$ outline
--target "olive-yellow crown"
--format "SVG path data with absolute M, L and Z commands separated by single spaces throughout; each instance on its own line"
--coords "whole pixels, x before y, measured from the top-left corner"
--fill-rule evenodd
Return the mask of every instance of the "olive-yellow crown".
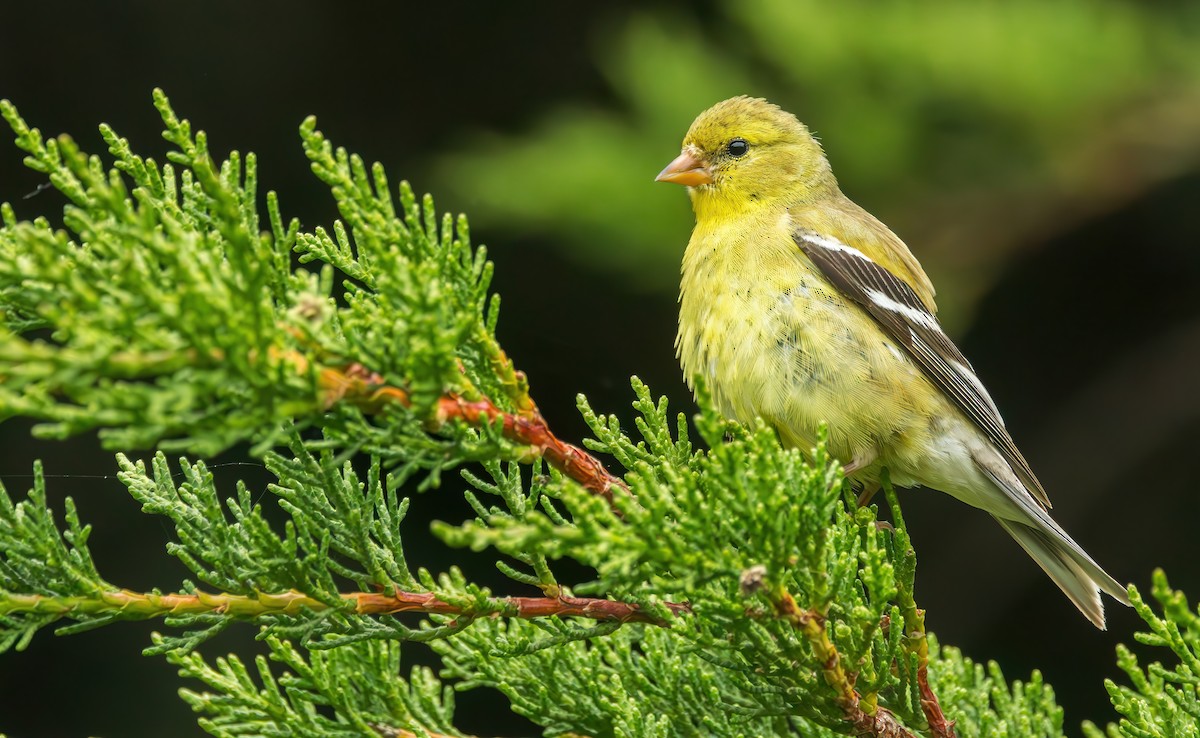
M 690 152 L 707 172 L 711 182 L 694 195 L 703 197 L 740 198 L 750 201 L 774 200 L 784 195 L 792 204 L 836 191 L 836 183 L 820 144 L 796 117 L 764 99 L 739 96 L 718 103 L 699 115 L 692 124 L 683 142 L 684 152 Z

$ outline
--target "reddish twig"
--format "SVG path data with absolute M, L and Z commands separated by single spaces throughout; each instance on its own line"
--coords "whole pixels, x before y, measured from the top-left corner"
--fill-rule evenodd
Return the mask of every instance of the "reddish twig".
M 905 650 L 911 653 L 915 652 L 917 656 L 917 669 L 916 676 L 922 711 L 926 718 L 932 738 L 957 738 L 953 721 L 947 719 L 942 710 L 940 703 L 929 682 L 928 674 L 929 652 L 924 623 L 925 619 L 925 611 L 914 606 L 904 606 L 905 636 Z
M 622 623 L 639 622 L 665 626 L 670 623 L 649 613 L 636 604 L 604 599 L 560 596 L 556 597 L 515 597 L 491 598 L 484 614 L 497 614 L 529 619 L 553 616 L 564 617 L 579 617 L 603 621 L 614 621 Z M 371 593 L 359 593 L 341 596 L 356 603 L 355 611 L 360 614 L 392 614 L 402 612 L 419 612 L 433 614 L 473 614 L 468 610 L 444 601 L 429 593 L 397 592 L 391 595 Z M 686 603 L 662 603 L 675 616 L 691 613 L 690 605 Z
M 608 472 L 601 461 L 577 446 L 564 442 L 555 436 L 534 404 L 526 397 L 519 412 L 507 413 L 486 398 L 470 401 L 454 393 L 448 393 L 437 400 L 429 425 L 435 431 L 456 418 L 475 426 L 501 421 L 504 437 L 530 448 L 536 456 L 544 458 L 550 465 L 592 492 L 612 503 L 615 488 L 627 492 L 629 488 L 621 479 Z M 319 374 L 327 405 L 345 399 L 368 409 L 377 410 L 390 403 L 411 407 L 411 397 L 405 389 L 386 384 L 381 376 L 358 365 L 353 365 L 343 369 L 323 368 Z
M 958 738 L 954 727 L 954 722 L 947 719 L 942 710 L 939 702 L 928 681 L 927 659 L 918 665 L 917 678 L 922 709 L 929 724 L 930 731 L 933 738 Z
M 428 738 L 453 738 L 449 735 L 422 730 L 420 734 L 407 729 L 394 727 L 380 723 L 372 723 L 368 725 L 383 738 L 419 738 L 419 736 L 428 736 Z
M 397 728 L 379 723 L 369 724 L 382 738 L 419 738 L 420 735 L 424 735 L 430 738 L 451 738 L 451 736 L 439 733 L 424 731 L 420 734 L 403 728 Z M 573 733 L 561 734 L 566 738 L 586 738 L 588 737 Z
M 119 619 L 144 620 L 158 617 L 210 613 L 221 613 L 245 619 L 282 614 L 296 614 L 306 610 L 319 612 L 331 609 L 329 604 L 294 590 L 278 593 L 260 593 L 254 596 L 204 592 L 167 594 L 138 592 L 122 589 L 83 596 L 61 597 L 9 594 L 0 597 L 0 616 L 13 613 L 28 612 L 68 617 L 86 615 L 116 614 Z M 625 623 L 638 622 L 668 627 L 671 622 L 632 603 L 603 599 L 571 597 L 489 597 L 463 605 L 451 603 L 431 593 L 397 591 L 392 593 L 358 592 L 341 594 L 340 598 L 356 613 L 362 615 L 417 613 L 477 617 L 502 616 L 530 619 L 549 617 L 578 617 L 601 621 Z M 688 603 L 662 603 L 673 616 L 689 614 L 691 609 Z
M 531 448 L 554 467 L 589 490 L 612 503 L 614 488 L 629 491 L 624 482 L 607 471 L 601 462 L 579 447 L 562 441 L 554 435 L 539 412 L 518 415 L 502 412 L 488 400 L 469 402 L 455 395 L 448 395 L 438 399 L 437 420 L 442 424 L 453 419 L 461 419 L 473 425 L 502 419 L 504 436 Z

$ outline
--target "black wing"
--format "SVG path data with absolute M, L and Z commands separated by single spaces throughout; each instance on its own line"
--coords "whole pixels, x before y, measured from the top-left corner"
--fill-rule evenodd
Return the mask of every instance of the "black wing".
M 1050 504 L 1042 486 L 1011 438 L 997 409 L 967 360 L 942 330 L 939 322 L 909 285 L 856 249 L 836 239 L 804 229 L 793 231 L 794 241 L 830 282 L 845 296 L 865 309 L 877 322 L 888 336 L 908 353 L 931 381 L 945 393 L 988 438 L 1035 498 L 1048 509 Z

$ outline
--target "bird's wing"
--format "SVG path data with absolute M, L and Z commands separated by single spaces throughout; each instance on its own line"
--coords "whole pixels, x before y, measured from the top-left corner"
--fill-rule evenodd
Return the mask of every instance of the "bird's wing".
M 1051 507 L 1045 491 L 1011 438 L 995 405 L 965 357 L 942 330 L 939 322 L 909 285 L 859 250 L 837 239 L 798 227 L 792 233 L 794 241 L 827 279 L 846 297 L 863 308 L 878 323 L 885 333 L 909 354 L 927 377 L 948 396 L 991 442 L 1033 496 L 1046 508 Z

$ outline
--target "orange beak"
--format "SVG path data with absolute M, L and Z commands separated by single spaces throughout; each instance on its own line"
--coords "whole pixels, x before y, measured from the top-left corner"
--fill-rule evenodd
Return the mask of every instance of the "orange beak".
M 695 186 L 709 184 L 713 181 L 711 171 L 695 153 L 691 146 L 683 150 L 681 154 L 666 166 L 656 177 L 654 181 L 663 182 L 669 182 L 689 186 Z

